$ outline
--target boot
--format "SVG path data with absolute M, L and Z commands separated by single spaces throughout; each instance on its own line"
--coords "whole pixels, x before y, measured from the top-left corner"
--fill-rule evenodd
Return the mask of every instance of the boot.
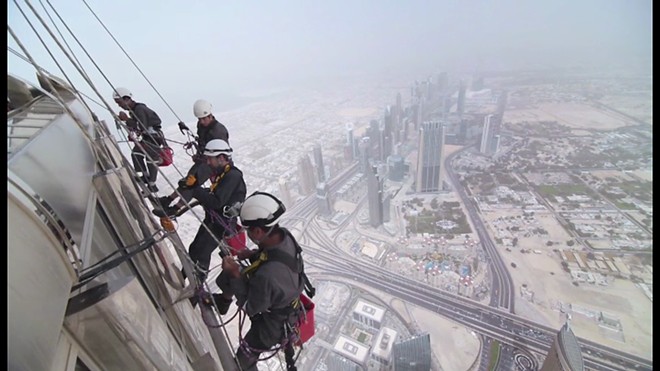
M 168 196 L 163 196 L 158 198 L 158 201 L 163 209 L 167 208 L 172 203 L 173 199 L 172 197 Z
M 173 217 L 177 216 L 177 211 L 179 210 L 177 206 L 168 206 L 161 209 L 156 209 L 152 210 L 152 213 L 157 216 L 162 218 L 163 217 Z
M 213 293 L 212 296 L 214 302 L 218 310 L 221 315 L 225 315 L 228 311 L 229 308 L 232 303 L 232 299 L 228 299 L 224 298 L 221 294 Z

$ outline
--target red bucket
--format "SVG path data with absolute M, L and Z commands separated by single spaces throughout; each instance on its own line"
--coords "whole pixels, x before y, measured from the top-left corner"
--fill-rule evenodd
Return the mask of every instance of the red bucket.
M 171 165 L 173 161 L 173 150 L 169 147 L 164 147 L 166 148 L 161 148 L 159 153 L 160 159 L 161 160 L 159 166 L 163 167 Z
M 246 248 L 246 233 L 240 225 L 236 225 L 236 232 L 234 235 L 225 237 L 225 241 L 230 248 L 231 255 L 236 256 L 238 252 Z
M 301 303 L 305 309 L 305 312 L 300 320 L 299 325 L 299 335 L 300 339 L 296 344 L 298 347 L 306 342 L 313 336 L 315 332 L 314 313 L 314 309 L 315 305 L 312 300 L 303 294 L 301 294 L 300 299 Z

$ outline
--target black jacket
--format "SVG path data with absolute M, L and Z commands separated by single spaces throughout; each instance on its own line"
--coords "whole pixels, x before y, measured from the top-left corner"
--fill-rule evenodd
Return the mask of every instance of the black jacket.
M 300 274 L 281 262 L 268 260 L 259 266 L 249 279 L 244 275 L 238 278 L 231 279 L 230 284 L 236 296 L 239 306 L 244 308 L 247 315 L 252 319 L 252 325 L 258 333 L 263 344 L 270 346 L 279 342 L 283 335 L 283 325 L 287 322 L 293 324 L 297 316 L 293 310 L 282 310 L 290 307 L 291 303 L 300 296 L 304 289 L 304 282 Z M 287 254 L 292 258 L 296 256 L 296 248 L 292 235 L 284 232 L 282 242 L 265 250 L 268 251 L 278 250 L 283 254 Z
M 242 171 L 231 164 L 229 171 L 225 173 L 221 180 L 213 190 L 213 192 L 208 188 L 197 187 L 193 189 L 193 195 L 206 210 L 212 210 L 221 215 L 225 206 L 230 206 L 237 202 L 243 202 L 246 197 L 246 185 L 244 181 Z M 217 180 L 213 178 L 211 180 L 212 184 Z
M 162 138 L 161 125 L 161 120 L 157 113 L 148 107 L 143 103 L 136 103 L 134 107 L 129 111 L 130 116 L 126 123 L 129 128 L 138 132 L 142 135 L 144 140 L 156 143 L 160 143 Z
M 221 139 L 229 143 L 229 134 L 227 128 L 221 123 L 214 119 L 207 127 L 198 123 L 197 125 L 198 147 L 198 154 L 201 154 L 209 141 L 215 139 Z

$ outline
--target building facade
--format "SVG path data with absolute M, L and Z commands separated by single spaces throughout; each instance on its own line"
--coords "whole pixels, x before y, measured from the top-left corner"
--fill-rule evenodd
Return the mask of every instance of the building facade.
M 353 319 L 358 322 L 363 324 L 373 329 L 378 330 L 380 329 L 384 318 L 385 313 L 385 309 L 376 305 L 372 303 L 367 302 L 363 300 L 358 300 L 353 310 Z
M 576 337 L 569 326 L 569 321 L 567 321 L 558 332 L 546 357 L 539 371 L 584 371 L 584 364 L 580 347 Z
M 416 191 L 421 193 L 428 192 L 438 192 L 442 190 L 444 166 L 444 154 L 443 156 L 445 133 L 445 123 L 436 121 L 434 122 L 424 122 L 421 127 L 419 133 L 418 158 L 417 163 L 416 186 Z
M 427 371 L 431 370 L 431 365 L 432 357 L 430 341 L 430 336 L 427 332 L 427 334 L 418 335 L 404 341 L 402 341 L 393 345 L 393 353 L 394 371 Z
M 372 164 L 367 171 L 367 195 L 369 211 L 369 224 L 375 228 L 379 226 L 383 223 L 383 183 L 377 171 L 378 167 Z

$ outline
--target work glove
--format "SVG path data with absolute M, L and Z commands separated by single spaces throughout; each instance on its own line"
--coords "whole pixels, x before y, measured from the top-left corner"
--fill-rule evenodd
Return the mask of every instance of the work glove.
M 179 181 L 178 184 L 179 188 L 191 188 L 195 186 L 197 182 L 196 176 L 191 174 L 184 178 Z
M 166 216 L 160 218 L 160 224 L 163 229 L 168 232 L 173 232 L 177 229 L 176 228 L 172 219 Z

